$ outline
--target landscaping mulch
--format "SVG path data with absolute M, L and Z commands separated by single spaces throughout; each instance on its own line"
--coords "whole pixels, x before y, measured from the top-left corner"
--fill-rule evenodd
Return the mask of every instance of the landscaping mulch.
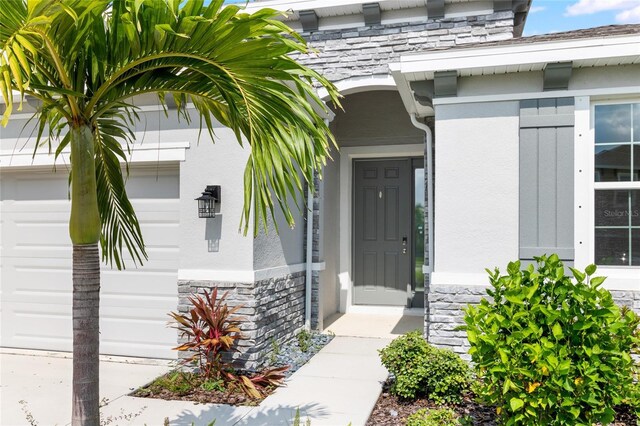
M 406 422 L 407 417 L 422 408 L 437 408 L 440 407 L 424 397 L 420 397 L 415 400 L 403 400 L 391 394 L 389 390 L 391 386 L 391 380 L 387 380 L 383 386 L 382 392 L 376 403 L 372 413 L 367 422 L 367 426 L 403 426 Z M 463 416 L 471 416 L 474 420 L 474 425 L 491 426 L 497 425 L 495 418 L 495 411 L 490 407 L 483 406 L 473 401 L 470 397 L 466 397 L 461 405 L 452 407 L 459 414 Z
M 198 403 L 204 403 L 225 404 L 237 406 L 258 406 L 262 400 L 275 391 L 276 388 L 267 389 L 263 398 L 255 399 L 249 397 L 239 389 L 209 390 L 202 389 L 201 384 L 202 380 L 197 374 L 187 373 L 178 378 L 179 383 L 172 384 L 172 389 L 167 389 L 167 380 L 160 380 L 164 378 L 175 377 L 177 371 L 173 371 L 132 392 L 131 396 L 157 399 L 190 401 Z M 299 347 L 299 339 L 295 338 L 279 347 L 272 348 L 272 353 L 266 363 L 266 367 L 272 368 L 284 366 L 290 366 L 284 373 L 286 377 L 290 376 L 309 360 L 333 339 L 334 335 L 315 333 L 309 333 L 305 339 L 306 347 L 304 351 Z M 188 390 L 181 388 L 177 390 L 179 385 L 184 385 L 183 377 L 188 377 L 187 382 L 193 382 L 188 386 Z M 160 386 L 159 381 L 165 384 Z M 249 375 L 249 371 L 243 373 Z
M 176 400 L 189 401 L 198 403 L 217 404 L 225 404 L 237 406 L 256 406 L 265 398 L 275 390 L 275 388 L 267 389 L 265 397 L 258 399 L 250 398 L 239 389 L 211 390 L 206 390 L 201 388 L 197 378 L 193 377 L 194 385 L 187 390 L 183 391 L 175 391 L 156 386 L 152 383 L 146 386 L 140 388 L 131 393 L 131 396 L 138 397 L 151 398 L 167 400 Z
M 389 392 L 391 384 L 391 380 L 387 380 L 366 425 L 369 426 L 403 426 L 406 422 L 407 417 L 422 408 L 440 408 L 425 397 L 420 397 L 414 401 L 404 400 L 400 399 Z M 497 426 L 496 416 L 494 408 L 485 406 L 474 401 L 471 395 L 464 398 L 462 405 L 451 406 L 460 416 L 470 416 L 474 425 L 483 426 Z M 617 407 L 617 412 L 616 421 L 610 426 L 636 426 L 638 420 L 634 413 L 626 406 Z

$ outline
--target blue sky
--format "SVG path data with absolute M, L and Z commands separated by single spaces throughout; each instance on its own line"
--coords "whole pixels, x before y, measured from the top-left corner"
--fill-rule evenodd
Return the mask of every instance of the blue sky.
M 532 35 L 607 25 L 629 23 L 640 23 L 640 0 L 533 0 L 531 10 L 526 23 L 524 31 L 525 36 Z

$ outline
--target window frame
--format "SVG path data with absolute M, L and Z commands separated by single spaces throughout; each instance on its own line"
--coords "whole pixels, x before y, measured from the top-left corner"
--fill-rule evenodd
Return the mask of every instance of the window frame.
M 590 136 L 588 145 L 590 154 L 589 171 L 588 175 L 590 183 L 589 187 L 590 197 L 587 211 L 589 212 L 591 219 L 589 231 L 590 235 L 590 242 L 589 246 L 590 256 L 590 263 L 595 263 L 595 233 L 596 229 L 595 218 L 595 194 L 597 190 L 640 190 L 640 181 L 614 181 L 602 182 L 596 181 L 595 176 L 597 172 L 595 166 L 595 149 L 596 145 L 595 138 L 595 110 L 597 106 L 606 105 L 632 105 L 636 104 L 640 105 L 640 97 L 622 98 L 622 97 L 603 100 L 592 100 L 590 103 Z M 597 265 L 600 270 L 604 269 L 623 270 L 640 271 L 640 265 Z M 631 152 L 630 165 L 633 167 L 633 147 L 635 143 L 633 131 L 633 123 L 631 123 L 631 136 L 630 140 Z M 630 174 L 634 172 L 632 168 Z

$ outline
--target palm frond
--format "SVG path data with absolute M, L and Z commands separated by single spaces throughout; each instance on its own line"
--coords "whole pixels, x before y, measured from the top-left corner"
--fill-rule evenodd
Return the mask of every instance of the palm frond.
M 120 141 L 132 141 L 133 135 L 131 131 L 134 113 L 126 110 L 126 115 L 122 110 L 118 110 L 118 117 L 104 117 L 98 121 L 95 133 L 95 163 L 98 197 L 98 209 L 100 216 L 102 229 L 100 242 L 102 250 L 103 261 L 120 269 L 126 266 L 123 256 L 124 248 L 129 253 L 134 264 L 142 264 L 147 257 L 139 222 L 132 205 L 127 195 L 125 184 L 125 177 L 128 173 L 127 157 Z M 126 166 L 123 174 L 122 164 Z
M 179 113 L 187 114 L 187 104 L 191 103 L 200 115 L 202 123 L 213 137 L 214 123 L 219 122 L 233 130 L 239 143 L 248 142 L 251 146 L 251 157 L 247 167 L 245 207 L 241 224 L 245 234 L 252 225 L 256 234 L 260 223 L 266 224 L 267 213 L 273 215 L 276 204 L 282 210 L 289 225 L 293 226 L 293 219 L 288 202 L 290 196 L 303 193 L 303 183 L 296 173 L 285 172 L 298 169 L 307 183 L 313 187 L 313 171 L 321 169 L 333 139 L 324 121 L 315 111 L 319 108 L 325 108 L 315 92 L 313 81 L 327 87 L 333 102 L 338 103 L 336 90 L 324 77 L 294 61 L 287 55 L 297 52 L 308 53 L 309 49 L 302 39 L 276 20 L 278 12 L 263 10 L 252 15 L 245 14 L 236 6 L 220 7 L 222 2 L 212 2 L 208 7 L 199 1 L 189 1 L 181 8 L 171 3 L 163 10 L 148 11 L 143 3 L 136 11 L 127 7 L 126 2 L 114 2 L 114 15 L 127 16 L 126 32 L 112 22 L 108 39 L 121 45 L 125 39 L 129 49 L 123 56 L 110 58 L 117 66 L 96 90 L 93 99 L 87 106 L 87 115 L 92 111 L 97 118 L 114 103 L 133 95 L 157 91 L 174 94 Z M 257 223 L 250 223 L 252 209 Z
M 137 95 L 156 93 L 162 106 L 166 95 L 173 97 L 179 117 L 190 121 L 190 112 L 196 111 L 202 127 L 215 139 L 214 129 L 218 123 L 231 128 L 239 144 L 250 144 L 251 154 L 246 168 L 244 206 L 241 227 L 246 234 L 252 226 L 255 234 L 277 207 L 283 211 L 289 225 L 294 226 L 288 200 L 301 198 L 305 182 L 313 188 L 315 170 L 320 170 L 334 140 L 322 117 L 315 111 L 327 109 L 315 92 L 315 86 L 325 87 L 332 102 L 339 106 L 337 90 L 325 77 L 291 59 L 291 54 L 306 54 L 312 52 L 304 40 L 279 20 L 279 12 L 267 9 L 249 15 L 236 5 L 223 5 L 223 0 L 178 0 L 156 1 L 134 0 L 14 0 L 3 3 L 0 12 L 0 95 L 6 104 L 1 124 L 6 124 L 13 111 L 13 91 L 20 92 L 20 99 L 30 95 L 42 102 L 38 112 L 38 146 L 45 145 L 58 156 L 69 142 L 64 133 L 75 126 L 90 126 L 94 134 L 97 189 L 102 227 L 102 247 L 106 262 L 122 267 L 125 250 L 139 264 L 146 256 L 138 222 L 125 191 L 127 152 L 136 136 L 130 131 L 137 116 L 129 101 Z

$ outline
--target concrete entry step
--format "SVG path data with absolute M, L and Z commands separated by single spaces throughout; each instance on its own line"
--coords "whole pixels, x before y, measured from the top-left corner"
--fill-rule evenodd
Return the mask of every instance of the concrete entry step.
M 325 327 L 324 332 L 333 332 L 338 336 L 361 337 L 384 339 L 393 339 L 407 332 L 418 329 L 423 330 L 423 317 L 412 312 L 409 316 L 401 311 L 397 313 L 383 314 L 352 313 L 342 314 L 335 314 L 324 321 Z

